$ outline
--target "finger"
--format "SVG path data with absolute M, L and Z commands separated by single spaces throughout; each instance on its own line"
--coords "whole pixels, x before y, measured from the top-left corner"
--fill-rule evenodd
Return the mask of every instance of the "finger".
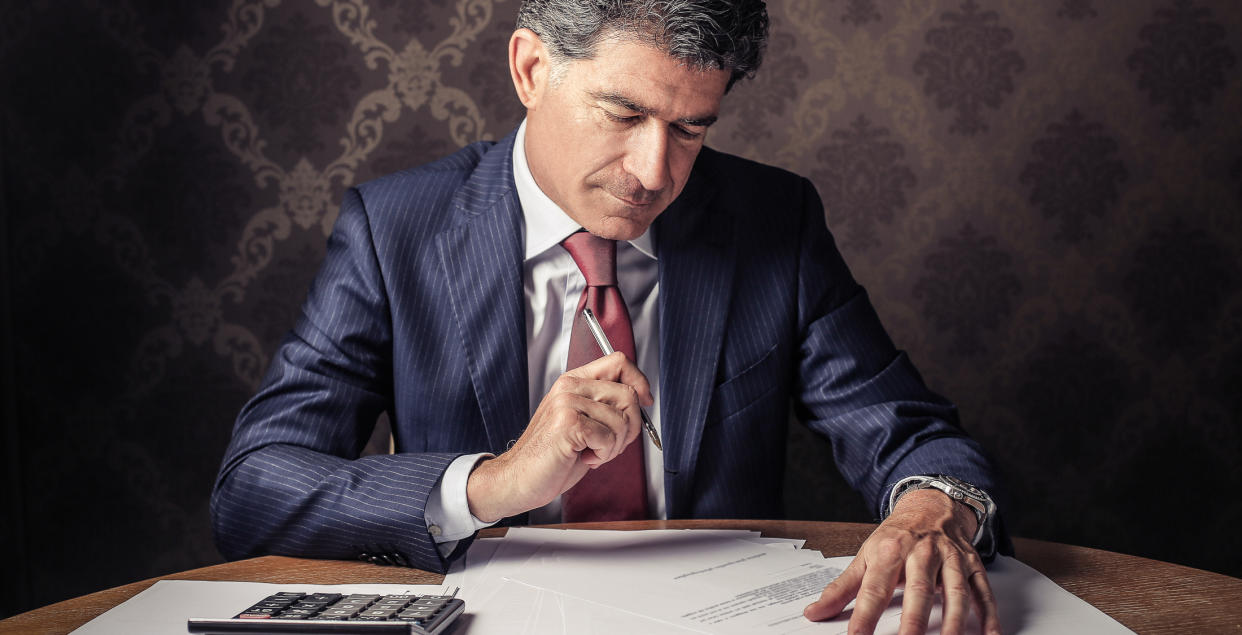
M 613 448 L 604 461 L 610 460 L 621 453 L 638 435 L 638 423 L 631 414 L 619 409 L 608 403 L 576 394 L 568 394 L 561 398 L 562 404 L 586 416 L 586 420 L 575 420 L 576 425 L 594 424 L 605 425 L 613 434 Z
M 611 354 L 600 358 L 578 368 L 568 371 L 569 374 L 587 378 L 611 381 L 626 385 L 633 389 L 638 396 L 642 404 L 650 406 L 654 404 L 649 382 L 645 375 L 638 368 L 635 363 L 618 350 Z
M 592 467 L 597 467 L 616 457 L 623 448 L 619 443 L 618 437 L 614 431 L 606 425 L 579 411 L 572 412 L 574 427 L 565 435 L 570 444 L 570 449 L 578 453 L 583 462 Z
M 969 578 L 969 582 L 974 592 L 974 596 L 979 608 L 982 631 L 985 635 L 1001 635 L 1001 629 L 997 604 L 986 571 L 981 567 L 974 571 Z
M 897 540 L 887 540 L 877 545 L 874 557 L 868 559 L 868 567 L 858 591 L 853 613 L 849 623 L 849 632 L 872 633 L 881 616 L 891 599 L 906 559 L 905 551 Z
M 617 432 L 627 444 L 637 437 L 642 425 L 638 405 L 639 398 L 635 390 L 627 385 L 615 382 L 582 377 L 567 373 L 559 378 L 550 393 L 573 395 L 578 396 L 610 406 L 623 415 L 625 430 Z
M 928 545 L 917 548 L 906 561 L 902 614 L 899 633 L 903 635 L 921 635 L 926 632 L 936 594 L 935 581 L 942 562 L 936 552 Z
M 943 620 L 941 631 L 944 635 L 954 635 L 964 632 L 965 623 L 969 612 L 972 595 L 967 578 L 958 560 L 946 561 L 941 573 L 944 599 Z
M 807 606 L 804 610 L 804 616 L 811 621 L 820 621 L 835 617 L 841 613 L 846 605 L 853 600 L 857 593 L 865 572 L 865 564 L 863 558 L 856 557 L 848 567 L 835 579 L 825 587 L 819 599 Z

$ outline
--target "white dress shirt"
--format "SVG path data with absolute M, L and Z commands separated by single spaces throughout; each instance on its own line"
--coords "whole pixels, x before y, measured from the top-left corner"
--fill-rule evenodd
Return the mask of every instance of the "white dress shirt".
M 530 412 L 531 416 L 566 366 L 571 329 L 580 297 L 585 289 L 585 280 L 569 253 L 559 243 L 582 227 L 560 209 L 538 186 L 526 160 L 524 143 L 526 125 L 524 120 L 517 132 L 513 152 L 514 179 L 524 218 L 525 253 L 523 271 Z M 618 287 L 629 310 L 635 342 L 636 364 L 649 380 L 655 405 L 647 411 L 657 430 L 661 430 L 659 380 L 658 267 L 650 228 L 633 241 L 619 241 L 617 251 Z M 460 456 L 450 466 L 427 501 L 425 516 L 430 534 L 436 539 L 442 553 L 450 553 L 457 541 L 488 525 L 469 513 L 465 486 L 473 466 L 489 453 Z M 653 518 L 663 519 L 666 514 L 662 452 L 655 447 L 648 435 L 640 433 L 637 442 L 643 442 L 648 505 Z M 559 498 L 548 505 L 531 511 L 529 518 L 532 524 L 561 522 L 561 504 Z

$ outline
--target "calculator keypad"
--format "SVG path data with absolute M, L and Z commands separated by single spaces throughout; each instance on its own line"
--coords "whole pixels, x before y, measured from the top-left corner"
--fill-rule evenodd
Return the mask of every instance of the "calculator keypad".
M 451 596 L 399 594 L 382 595 L 374 594 L 350 594 L 314 593 L 310 594 L 282 592 L 267 597 L 238 614 L 235 619 L 258 620 L 272 619 L 320 621 L 389 621 L 410 622 L 420 625 L 429 624 L 448 606 Z

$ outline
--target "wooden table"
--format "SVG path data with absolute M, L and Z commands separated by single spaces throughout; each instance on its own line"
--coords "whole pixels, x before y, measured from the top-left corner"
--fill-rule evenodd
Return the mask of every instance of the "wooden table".
M 1133 556 L 1068 545 L 1019 538 L 1014 540 L 1018 558 L 1138 633 L 1242 633 L 1242 580 L 1201 570 Z M 287 584 L 399 583 L 404 584 L 439 584 L 443 576 L 419 570 L 378 566 L 362 562 L 317 560 L 270 556 L 201 568 L 117 587 L 44 607 L 0 621 L 0 633 L 67 633 L 163 579 L 251 581 Z M 606 529 L 717 528 L 761 530 L 765 536 L 805 538 L 808 546 L 830 556 L 853 555 L 875 526 L 867 524 L 799 521 L 724 520 L 681 520 L 557 525 L 564 527 Z M 503 535 L 504 529 L 484 530 L 485 537 Z

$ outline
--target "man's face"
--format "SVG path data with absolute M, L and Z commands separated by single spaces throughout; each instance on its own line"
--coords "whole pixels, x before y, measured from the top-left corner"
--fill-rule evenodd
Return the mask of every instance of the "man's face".
M 542 190 L 572 218 L 591 233 L 611 239 L 627 240 L 639 237 L 683 190 L 708 128 L 715 121 L 730 75 L 724 70 L 696 71 L 654 47 L 626 39 L 609 39 L 600 43 L 592 60 L 566 61 L 559 81 L 544 82 L 537 99 L 527 103 L 526 155 L 535 179 Z

